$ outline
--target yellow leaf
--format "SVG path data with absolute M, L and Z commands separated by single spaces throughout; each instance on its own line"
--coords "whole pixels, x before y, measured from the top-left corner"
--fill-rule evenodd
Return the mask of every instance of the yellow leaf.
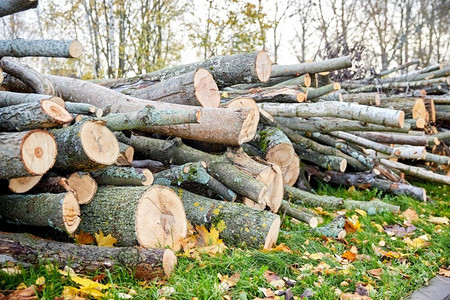
M 27 288 L 27 285 L 23 282 L 19 284 L 16 288 L 16 290 L 25 289 Z
M 203 225 L 201 226 L 196 226 L 196 230 L 203 241 L 205 246 L 220 244 L 224 244 L 223 243 L 221 239 L 219 239 L 219 231 L 213 226 L 212 226 L 210 231 L 208 231 Z
M 363 210 L 359 209 L 355 209 L 355 213 L 356 212 L 362 216 L 364 217 L 368 214 Z
M 403 243 L 404 242 L 411 248 L 423 248 L 429 245 L 425 240 L 419 237 L 412 240 L 408 237 L 407 237 L 403 239 Z
M 71 276 L 76 275 L 76 273 L 73 269 L 68 266 L 65 266 L 63 270 L 59 270 L 59 273 L 64 276 Z
M 79 291 L 77 288 L 69 286 L 65 286 L 63 290 L 63 291 L 62 295 L 61 295 L 63 299 L 73 300 L 78 299 L 83 299 L 79 297 L 80 292 Z
M 220 232 L 224 231 L 227 227 L 225 222 L 224 220 L 220 220 L 216 225 L 217 226 L 217 230 Z
M 341 256 L 343 259 L 347 259 L 348 261 L 352 262 L 356 260 L 356 254 L 350 251 L 348 251 L 344 252 Z
M 310 255 L 309 254 L 309 258 L 315 260 L 320 260 L 324 258 L 325 254 L 323 253 L 314 253 Z
M 429 222 L 440 225 L 449 225 L 450 220 L 446 217 L 438 217 L 430 216 L 428 220 Z
M 450 270 L 448 270 L 444 268 L 440 268 L 438 274 L 443 276 L 448 277 L 450 278 Z
M 292 253 L 292 250 L 287 246 L 283 243 L 280 244 L 273 248 L 268 249 L 264 249 L 261 251 L 266 252 L 281 252 Z
M 117 240 L 111 236 L 111 234 L 105 237 L 102 231 L 100 231 L 99 234 L 95 233 L 95 238 L 98 246 L 109 247 L 113 247 L 113 244 L 118 242 L 117 241 Z
M 416 212 L 412 209 L 408 209 L 402 213 L 402 216 L 408 221 L 412 223 L 418 221 L 419 219 L 419 218 Z
M 85 245 L 92 244 L 95 240 L 93 236 L 91 234 L 87 233 L 85 233 L 82 229 L 79 234 L 75 234 L 75 238 L 79 244 Z
M 344 229 L 345 229 L 347 233 L 352 233 L 357 231 L 360 230 L 361 226 L 361 225 L 358 220 L 350 219 L 346 219 L 345 226 L 344 224 Z
M 36 278 L 35 284 L 39 286 L 41 286 L 45 284 L 45 277 L 42 276 L 40 277 L 37 279 Z
M 107 289 L 111 286 L 109 284 L 107 285 L 102 284 L 91 280 L 87 278 L 83 278 L 78 276 L 74 276 L 69 279 L 82 286 L 83 289 L 93 289 L 100 290 Z

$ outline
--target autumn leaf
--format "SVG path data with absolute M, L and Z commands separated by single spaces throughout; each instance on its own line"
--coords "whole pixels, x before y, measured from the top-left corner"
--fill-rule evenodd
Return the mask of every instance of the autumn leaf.
M 220 281 L 219 289 L 222 293 L 226 292 L 232 287 L 236 286 L 240 279 L 240 274 L 238 273 L 235 274 L 230 277 L 227 275 L 222 275 L 219 273 L 218 272 L 218 277 Z
M 370 297 L 365 295 L 361 295 L 357 293 L 352 293 L 354 294 L 348 293 L 342 293 L 340 296 L 339 300 L 368 300 L 372 299 Z
M 372 242 L 372 248 L 375 254 L 380 257 L 385 257 L 399 259 L 397 258 L 402 258 L 407 255 L 394 251 L 385 251 L 378 247 L 376 247 Z
M 37 300 L 38 296 L 36 295 L 36 291 L 42 290 L 32 284 L 31 286 L 25 289 L 19 289 L 6 296 L 5 299 L 18 300 Z
M 430 216 L 428 220 L 430 222 L 439 225 L 449 225 L 450 220 L 446 217 L 438 217 Z
M 44 285 L 46 280 L 45 281 L 45 277 L 41 276 L 42 277 L 37 278 L 35 282 L 35 283 L 37 286 L 41 286 Z
M 408 237 L 407 237 L 403 239 L 403 243 L 404 242 L 411 248 L 420 249 L 418 248 L 423 248 L 430 245 L 424 238 L 419 237 L 412 240 Z
M 404 218 L 411 223 L 415 222 L 419 220 L 419 218 L 416 212 L 412 209 L 408 209 L 402 213 L 403 218 Z
M 368 274 L 371 275 L 377 279 L 380 279 L 381 281 L 381 276 L 383 272 L 383 269 L 382 268 L 378 268 L 376 269 L 372 269 L 367 271 Z
M 384 227 L 385 232 L 389 235 L 392 236 L 401 237 L 406 236 L 414 234 L 413 233 L 417 228 L 413 225 L 407 226 L 406 228 L 402 226 L 395 224 L 397 225 L 388 225 Z
M 346 219 L 345 223 L 344 228 L 345 229 L 347 233 L 353 233 L 361 229 L 361 225 L 357 219 Z
M 363 210 L 359 209 L 355 209 L 355 213 L 356 212 L 362 216 L 364 217 L 368 214 Z
M 97 234 L 96 232 L 95 234 L 95 238 L 98 246 L 107 247 L 113 247 L 113 243 L 117 243 L 117 239 L 113 238 L 110 233 L 105 237 L 102 231 L 101 231 Z
M 291 249 L 283 243 L 280 244 L 273 248 L 267 249 L 263 249 L 262 252 L 280 252 L 293 253 Z
M 264 276 L 268 283 L 273 287 L 277 289 L 280 289 L 284 287 L 285 285 L 285 281 L 274 272 L 267 270 L 266 270 L 264 274 Z
M 325 256 L 325 254 L 323 253 L 314 253 L 309 255 L 309 259 L 318 260 L 322 260 Z
M 70 279 L 81 286 L 78 290 L 79 295 L 85 295 L 99 299 L 104 298 L 106 295 L 100 291 L 110 288 L 111 286 L 110 284 L 106 285 L 101 284 L 97 282 L 91 280 L 87 278 L 83 278 L 78 276 L 74 276 L 70 278 Z
M 79 234 L 75 234 L 75 238 L 78 243 L 78 244 L 87 245 L 94 243 L 95 239 L 91 234 L 87 233 L 85 233 L 82 229 Z
M 219 232 L 213 225 L 210 230 L 209 232 L 203 225 L 201 226 L 196 226 L 195 228 L 201 239 L 199 242 L 200 247 L 201 246 L 207 246 L 212 245 L 223 244 L 222 240 L 220 239 L 219 238 Z
M 354 253 L 350 251 L 348 251 L 344 252 L 341 256 L 343 259 L 347 259 L 350 262 L 352 262 L 356 260 L 356 253 Z
M 443 276 L 448 277 L 450 278 L 450 269 L 440 268 L 438 274 Z

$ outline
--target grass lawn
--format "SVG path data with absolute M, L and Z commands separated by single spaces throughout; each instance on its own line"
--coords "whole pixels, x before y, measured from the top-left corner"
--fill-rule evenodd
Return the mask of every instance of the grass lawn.
M 319 184 L 318 193 L 352 198 L 356 200 L 369 200 L 376 196 L 389 203 L 399 205 L 402 211 L 409 209 L 416 212 L 418 219 L 412 214 L 407 216 L 386 213 L 375 215 L 365 215 L 361 212 L 349 211 L 344 212 L 348 219 L 353 219 L 361 227 L 341 240 L 326 238 L 317 234 L 306 225 L 284 217 L 278 243 L 284 243 L 285 247 L 279 247 L 278 251 L 267 252 L 241 249 L 228 249 L 222 254 L 211 256 L 203 254 L 195 259 L 179 254 L 177 267 L 170 279 L 145 282 L 136 280 L 123 268 L 117 268 L 109 272 L 90 274 L 90 279 L 99 274 L 104 274 L 102 283 L 112 285 L 101 292 L 112 299 L 125 299 L 131 296 L 135 299 L 285 299 L 285 296 L 271 296 L 278 286 L 285 286 L 280 290 L 290 290 L 295 297 L 307 296 L 311 299 L 366 299 L 360 295 L 367 295 L 373 299 L 404 299 L 412 292 L 425 284 L 438 273 L 439 269 L 450 265 L 450 226 L 430 223 L 429 216 L 450 217 L 450 205 L 449 186 L 433 184 L 415 183 L 425 188 L 432 201 L 424 203 L 403 196 L 395 197 L 374 191 L 361 191 L 343 188 L 335 188 Z M 38 293 L 39 299 L 54 299 L 62 295 L 64 287 L 79 285 L 53 268 L 42 265 L 24 269 L 20 275 L 10 275 L 0 272 L 0 292 L 7 294 L 21 285 L 29 286 L 37 283 L 43 287 Z M 336 216 L 336 212 L 320 211 L 325 225 Z M 408 237 L 400 236 L 403 229 L 411 231 Z M 390 234 L 384 229 L 393 224 Z M 348 298 L 350 293 L 361 298 Z M 413 227 L 408 223 L 408 216 Z

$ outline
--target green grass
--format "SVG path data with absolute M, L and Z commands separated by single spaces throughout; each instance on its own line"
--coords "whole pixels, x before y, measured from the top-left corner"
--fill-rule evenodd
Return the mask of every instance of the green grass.
M 165 299 L 222 299 L 223 294 L 229 295 L 233 299 L 252 299 L 256 297 L 265 298 L 258 288 L 271 288 L 264 276 L 266 270 L 276 272 L 279 276 L 297 280 L 296 284 L 292 289 L 294 296 L 300 296 L 306 289 L 314 293 L 313 299 L 338 299 L 334 292 L 337 287 L 343 292 L 354 293 L 357 283 L 370 284 L 374 289 L 370 295 L 373 299 L 403 299 L 435 276 L 441 266 L 448 266 L 450 262 L 450 226 L 439 226 L 427 222 L 429 215 L 450 217 L 449 186 L 416 182 L 426 189 L 432 201 L 421 203 L 408 197 L 384 195 L 377 191 L 349 191 L 345 188 L 334 188 L 320 183 L 317 188 L 318 193 L 367 201 L 376 196 L 389 203 L 399 205 L 403 211 L 409 208 L 414 209 L 421 219 L 413 224 L 417 227 L 411 239 L 427 234 L 430 236 L 430 245 L 423 249 L 409 249 L 401 238 L 392 239 L 385 232 L 379 233 L 374 224 L 403 225 L 402 216 L 385 213 L 376 215 L 358 216 L 362 226 L 360 231 L 347 235 L 344 242 L 331 239 L 326 241 L 303 224 L 298 224 L 287 218 L 283 221 L 278 243 L 285 243 L 293 252 L 268 252 L 240 249 L 229 249 L 222 255 L 211 257 L 203 254 L 199 260 L 179 256 L 176 269 L 170 279 L 147 282 L 138 281 L 124 268 L 117 268 L 111 271 L 104 272 L 107 276 L 105 282 L 114 284 L 115 288 L 110 291 L 110 298 L 119 300 L 119 293 L 129 293 L 132 288 L 137 294 L 132 299 L 159 299 L 158 290 L 165 286 L 171 286 L 175 292 Z M 65 285 L 77 286 L 73 281 L 42 265 L 23 269 L 22 275 L 10 276 L 0 273 L 0 290 L 14 290 L 21 282 L 28 286 L 42 276 L 46 279 L 45 287 L 39 294 L 40 299 L 53 299 L 60 296 Z M 334 257 L 342 255 L 345 251 L 350 250 L 351 246 L 356 246 L 359 254 L 365 254 L 370 260 L 357 260 L 350 264 L 348 271 L 341 271 L 345 267 Z M 404 260 L 377 257 L 372 250 L 372 244 L 377 245 L 382 240 L 386 241 L 385 251 L 397 251 L 405 255 Z M 220 294 L 218 274 L 227 275 L 240 274 L 240 281 L 226 293 Z M 315 268 L 323 260 L 332 268 L 336 268 L 336 273 L 328 275 L 299 269 L 310 263 Z M 382 268 L 383 272 L 380 279 L 368 275 L 367 270 Z M 309 259 L 307 254 L 322 253 L 328 254 L 321 260 Z M 325 224 L 332 219 L 334 215 L 324 216 Z M 355 215 L 355 211 L 346 211 L 347 218 Z

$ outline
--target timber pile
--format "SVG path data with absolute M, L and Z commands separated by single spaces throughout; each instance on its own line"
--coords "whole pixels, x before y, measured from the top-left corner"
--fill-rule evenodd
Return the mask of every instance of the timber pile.
M 66 57 L 79 47 L 71 43 L 46 43 L 45 50 L 12 41 L 0 46 L 0 65 L 5 73 L 0 92 L 0 110 L 2 166 L 0 176 L 8 185 L 11 193 L 0 196 L 0 218 L 11 224 L 54 228 L 72 235 L 79 232 L 113 234 L 120 250 L 112 251 L 48 241 L 32 242 L 18 235 L 0 235 L 0 253 L 33 262 L 46 257 L 56 248 L 68 254 L 64 258 L 82 262 L 80 270 L 111 266 L 109 258 L 120 257 L 121 251 L 132 251 L 139 260 L 122 262 L 134 269 L 162 269 L 167 276 L 176 262 L 172 252 L 155 249 L 168 246 L 177 251 L 187 233 L 187 220 L 193 224 L 219 228 L 222 240 L 228 245 L 255 248 L 269 248 L 276 244 L 282 216 L 288 215 L 316 228 L 321 220 L 310 207 L 334 209 L 361 209 L 371 213 L 386 211 L 398 212 L 400 208 L 378 200 L 366 202 L 317 195 L 311 192 L 307 174 L 328 182 L 377 189 L 390 193 L 408 195 L 422 201 L 426 200 L 426 190 L 409 184 L 403 175 L 414 176 L 446 184 L 450 184 L 448 155 L 449 125 L 447 115 L 449 68 L 441 65 L 391 78 L 374 77 L 352 82 L 331 82 L 331 72 L 352 66 L 350 57 L 343 57 L 317 62 L 283 66 L 273 65 L 266 51 L 215 57 L 196 63 L 168 68 L 130 78 L 114 79 L 95 83 L 72 78 L 41 74 L 32 68 L 3 56 L 56 55 Z M 90 250 L 105 263 L 95 263 L 85 259 Z M 26 258 L 24 252 L 34 254 Z

